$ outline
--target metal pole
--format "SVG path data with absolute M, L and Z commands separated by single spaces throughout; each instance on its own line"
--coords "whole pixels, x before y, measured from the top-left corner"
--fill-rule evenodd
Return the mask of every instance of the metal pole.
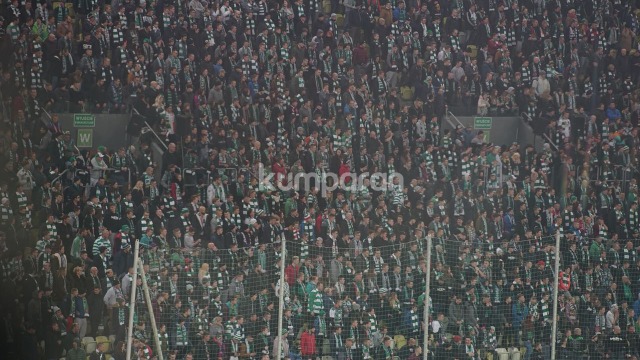
M 148 311 L 150 316 L 150 321 L 153 333 L 155 346 L 156 348 L 156 353 L 158 360 L 164 360 L 163 355 L 161 349 L 161 344 L 159 338 L 157 326 L 154 314 L 150 295 L 148 285 L 143 266 L 142 262 L 138 259 L 137 265 L 139 269 L 142 280 L 143 288 L 144 293 Z
M 424 334 L 424 342 L 423 359 L 427 360 L 428 352 L 428 336 L 429 317 L 430 295 L 430 284 L 431 266 L 432 236 L 428 234 L 427 239 L 427 257 L 426 261 L 427 265 L 426 276 L 425 302 L 424 317 L 424 327 L 425 325 Z
M 134 272 L 132 277 L 131 290 L 131 294 L 129 308 L 128 331 L 127 343 L 126 352 L 126 359 L 131 359 L 131 355 L 133 335 L 133 323 L 135 311 L 135 305 L 136 293 L 137 269 L 136 265 L 139 259 L 139 242 L 135 240 L 134 255 Z
M 276 360 L 281 360 L 281 349 L 283 338 L 281 334 L 283 327 L 284 300 L 284 289 L 286 261 L 286 240 L 284 234 L 282 237 L 281 264 L 280 269 L 280 278 L 279 282 L 280 284 L 278 296 L 279 301 L 278 304 L 278 333 L 274 335 L 278 337 L 277 348 L 273 350 L 276 352 L 275 357 Z
M 555 257 L 555 263 L 554 267 L 555 271 L 554 275 L 553 296 L 553 320 L 552 324 L 551 345 L 551 359 L 554 360 L 556 359 L 556 349 L 557 327 L 558 303 L 558 288 L 559 276 L 560 256 L 559 252 L 560 244 L 560 233 L 556 232 L 555 236 L 556 240 Z

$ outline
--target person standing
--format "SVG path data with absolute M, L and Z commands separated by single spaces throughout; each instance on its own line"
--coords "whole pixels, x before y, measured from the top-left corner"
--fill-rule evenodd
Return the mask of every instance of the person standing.
M 70 296 L 70 309 L 69 314 L 74 320 L 72 321 L 80 326 L 79 338 L 84 338 L 87 333 L 87 319 L 89 319 L 89 308 L 86 296 L 86 294 L 80 294 L 78 288 L 72 288 Z

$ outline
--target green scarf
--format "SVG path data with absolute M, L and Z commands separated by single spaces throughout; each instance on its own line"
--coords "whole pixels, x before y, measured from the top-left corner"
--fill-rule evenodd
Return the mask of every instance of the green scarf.
M 125 324 L 126 316 L 126 307 L 119 307 L 118 310 L 118 322 L 121 326 Z
M 383 346 L 384 353 L 385 355 L 385 359 L 392 359 L 393 357 L 393 352 L 391 348 L 386 346 Z

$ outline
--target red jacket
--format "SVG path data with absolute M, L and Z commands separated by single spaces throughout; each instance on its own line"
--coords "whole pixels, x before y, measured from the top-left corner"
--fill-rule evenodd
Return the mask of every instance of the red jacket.
M 276 162 L 272 166 L 272 171 L 275 175 L 275 179 L 277 180 L 281 180 L 283 184 L 287 185 L 287 176 L 285 167 Z
M 304 356 L 310 356 L 315 355 L 316 351 L 316 344 L 315 335 L 308 331 L 306 331 L 302 333 L 301 338 L 301 355 Z
M 359 45 L 353 49 L 352 59 L 354 63 L 359 65 L 366 64 L 368 61 L 367 51 L 365 47 L 361 45 Z
M 566 273 L 562 271 L 559 273 L 558 286 L 559 290 L 564 291 L 569 291 L 571 283 L 571 281 L 570 274 L 566 274 Z
M 342 179 L 343 174 L 348 173 L 350 172 L 350 168 L 346 163 L 342 163 L 339 169 L 339 175 Z M 345 184 L 350 184 L 352 179 L 351 178 L 350 176 L 345 176 L 344 179 Z
M 285 268 L 285 273 L 287 277 L 287 283 L 292 287 L 295 283 L 300 269 L 299 265 L 294 267 L 293 264 L 291 264 Z

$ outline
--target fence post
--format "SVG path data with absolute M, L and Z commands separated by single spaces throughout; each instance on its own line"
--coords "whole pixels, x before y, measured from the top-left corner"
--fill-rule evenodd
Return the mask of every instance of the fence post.
M 161 348 L 160 340 L 158 334 L 158 330 L 157 325 L 155 319 L 153 308 L 150 295 L 147 281 L 142 262 L 138 259 L 136 267 L 139 267 L 141 277 L 142 281 L 142 286 L 147 306 L 150 316 L 150 322 L 152 329 L 154 339 L 154 343 L 156 348 L 156 353 L 158 360 L 164 360 Z
M 137 263 L 139 259 L 139 242 L 135 240 L 134 255 L 134 260 L 133 273 L 131 287 L 131 295 L 129 308 L 128 331 L 126 353 L 126 359 L 131 359 L 132 342 L 133 338 L 133 332 L 135 308 L 136 290 L 137 286 L 136 285 L 138 269 Z
M 281 236 L 282 240 L 281 261 L 279 287 L 277 296 L 279 300 L 278 305 L 278 329 L 275 335 L 278 339 L 277 344 L 277 348 L 273 350 L 276 352 L 275 357 L 276 360 L 282 360 L 281 353 L 281 348 L 283 339 L 282 335 L 283 323 L 284 301 L 285 272 L 286 264 L 286 257 L 287 253 L 286 246 L 286 238 L 284 234 Z M 287 354 L 284 356 L 287 357 Z
M 428 234 L 427 239 L 427 243 L 426 276 L 425 302 L 424 317 L 424 334 L 423 359 L 427 360 L 428 354 L 428 342 L 429 336 L 428 332 L 429 322 L 429 308 L 431 304 L 430 297 L 430 287 L 431 267 L 431 263 L 432 240 L 432 236 Z
M 558 231 L 555 235 L 556 244 L 555 253 L 554 275 L 553 296 L 553 318 L 551 338 L 551 359 L 554 360 L 556 359 L 556 349 L 557 327 L 558 303 L 558 288 L 559 276 L 560 256 L 559 252 L 560 244 L 560 232 Z

